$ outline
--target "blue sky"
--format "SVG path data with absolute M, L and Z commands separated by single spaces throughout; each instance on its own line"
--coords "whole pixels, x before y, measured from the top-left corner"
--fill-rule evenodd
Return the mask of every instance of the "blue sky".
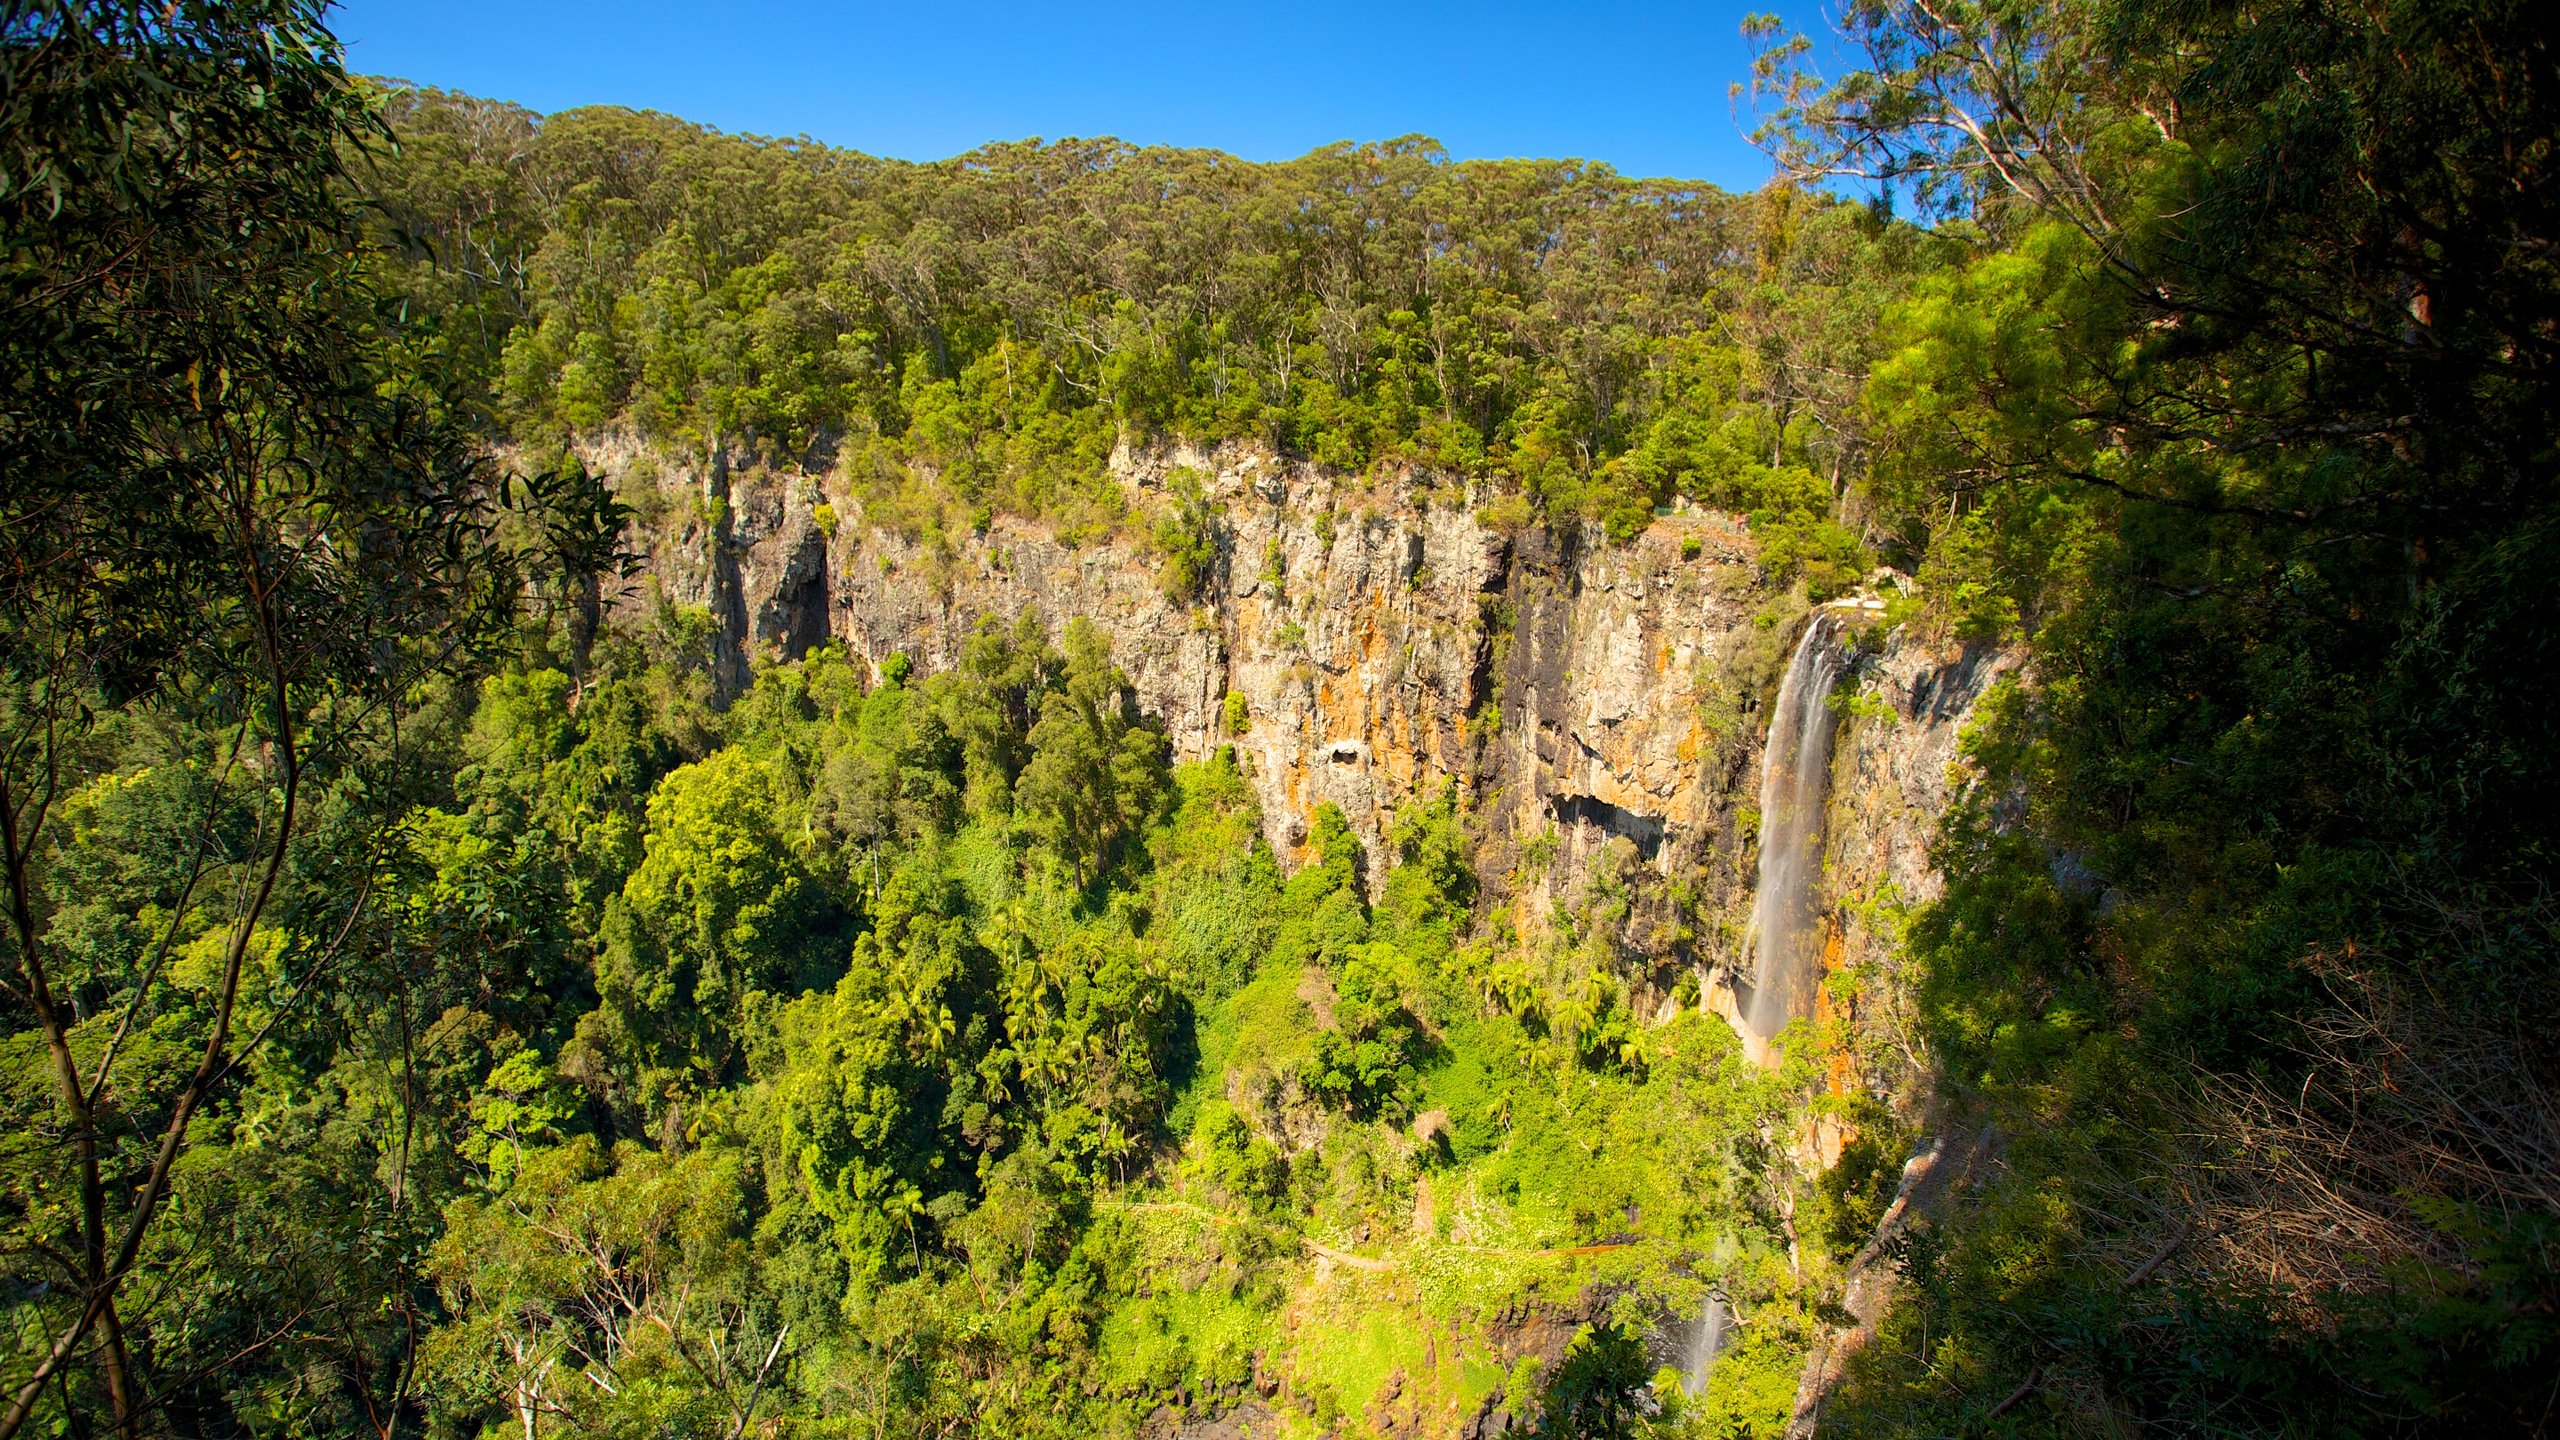
M 1110 134 L 1132 141 L 1214 147 L 1251 159 L 1287 158 L 1334 140 L 1430 134 L 1462 158 L 1534 155 L 1598 159 L 1630 174 L 1705 179 L 1737 190 L 1758 185 L 1769 167 L 1747 142 L 1727 93 L 1749 64 L 1738 26 L 1747 10 L 1772 8 L 1818 27 L 1814 4 L 1409 4 L 1383 3 L 1038 5 L 985 0 L 889 5 L 772 0 L 677 4 L 650 0 L 349 0 L 333 17 L 354 69 L 520 102 L 544 113 L 596 102 L 659 109 L 727 130 L 810 137 L 832 144 L 912 160 L 948 156 L 989 140 Z

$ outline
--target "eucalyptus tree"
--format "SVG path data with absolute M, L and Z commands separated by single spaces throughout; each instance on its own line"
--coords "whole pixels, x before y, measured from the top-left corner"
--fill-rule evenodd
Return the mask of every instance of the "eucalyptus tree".
M 615 520 L 587 482 L 511 483 L 415 383 L 395 325 L 375 304 L 344 157 L 389 140 L 312 0 L 182 0 L 173 4 L 12 0 L 0 14 L 0 614 L 0 834 L 11 961 L 0 987 L 0 1035 L 46 1089 L 15 1091 L 4 1211 L 11 1329 L 45 1337 L 9 1387 L 0 1438 L 18 1433 L 50 1386 L 75 1413 L 95 1405 L 134 1435 L 191 1383 L 151 1328 L 166 1288 L 137 1288 L 181 1168 L 259 1047 L 322 1010 L 369 948 L 368 899 L 411 785 L 418 709 L 510 632 L 530 555 L 606 546 Z M 585 501 L 586 531 L 550 501 Z

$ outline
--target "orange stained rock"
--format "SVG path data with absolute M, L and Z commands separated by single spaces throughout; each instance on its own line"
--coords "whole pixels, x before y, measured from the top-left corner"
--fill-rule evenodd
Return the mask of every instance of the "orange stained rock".
M 1815 1020 L 1827 1023 L 1837 1012 L 1828 978 L 1841 967 L 1844 961 L 1843 929 L 1837 916 L 1833 916 L 1826 925 L 1822 957 L 1822 981 L 1817 984 L 1815 994 Z
M 1855 1138 L 1855 1128 L 1844 1121 L 1829 1116 L 1815 1116 L 1798 1139 L 1799 1153 L 1810 1159 L 1817 1168 L 1827 1170 L 1836 1165 L 1847 1142 Z
M 1393 784 L 1407 791 L 1412 789 L 1417 776 L 1419 758 L 1413 746 L 1411 716 L 1402 706 L 1398 704 L 1385 719 L 1385 736 L 1375 752 L 1381 769 Z
M 1836 1015 L 1854 1018 L 1854 1001 L 1845 1009 L 1836 1004 L 1828 979 L 1845 964 L 1845 937 L 1842 922 L 1835 914 L 1826 926 L 1822 963 L 1824 978 L 1816 993 L 1816 1020 L 1826 1023 Z M 1848 1095 L 1855 1086 L 1852 1058 L 1849 1046 L 1834 1048 L 1826 1059 L 1826 1089 L 1832 1095 Z M 1834 1144 L 1824 1164 L 1836 1162 L 1839 1144 L 1855 1136 L 1854 1128 L 1842 1124 L 1842 1136 Z

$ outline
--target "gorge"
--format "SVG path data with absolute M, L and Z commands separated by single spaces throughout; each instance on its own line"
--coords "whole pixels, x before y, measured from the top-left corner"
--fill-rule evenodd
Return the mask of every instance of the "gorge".
M 2560 538 L 2560 46 L 2517 0 L 1846 7 L 1832 47 L 1755 15 L 1737 91 L 1774 177 L 1749 194 L 1577 160 L 1464 159 L 1417 135 L 1268 160 L 1106 139 L 1020 140 L 918 162 L 604 105 L 555 112 L 349 73 L 321 0 L 27 0 L 0 40 L 0 1420 L 0 1438 L 358 1436 L 374 1440 L 1775 1440 L 1796 1437 L 2544 1434 L 2559 1366 L 2560 634 L 2544 598 Z M 1229 87 L 1233 58 L 1147 84 Z
M 1138 497 L 1168 497 L 1187 482 L 1221 514 L 1200 588 L 1167 596 L 1147 544 L 1125 537 L 1069 548 L 1038 527 L 1004 519 L 937 552 L 891 530 L 812 517 L 861 513 L 830 476 L 698 471 L 681 458 L 614 440 L 586 453 L 597 473 L 649 476 L 663 498 L 631 496 L 636 513 L 669 515 L 619 599 L 634 624 L 668 603 L 735 617 L 718 634 L 740 675 L 824 646 L 839 647 L 878 677 L 894 658 L 917 678 L 951 670 L 984 621 L 1088 619 L 1107 637 L 1138 711 L 1160 719 L 1177 763 L 1233 754 L 1273 853 L 1293 867 L 1322 859 L 1319 811 L 1330 806 L 1369 855 L 1393 854 L 1396 817 L 1453 785 L 1474 834 L 1474 871 L 1536 878 L 1484 892 L 1524 932 L 1585 907 L 1595 885 L 1623 893 L 1607 942 L 1623 968 L 1626 1013 L 1656 1027 L 1686 1012 L 1719 1012 L 1757 1065 L 1789 1018 L 1816 1018 L 1814 990 L 1831 970 L 1889 965 L 1891 938 L 1875 905 L 1925 902 L 1937 883 L 1926 852 L 1960 770 L 1956 744 L 1976 700 L 2018 664 L 2015 653 L 1922 641 L 1770 589 L 1743 517 L 1684 505 L 1620 545 L 1592 533 L 1573 546 L 1487 527 L 1450 478 L 1411 474 L 1366 481 L 1240 449 L 1120 453 L 1111 464 Z M 1652 1342 L 1700 1394 L 1727 1320 L 1713 1295 Z M 1490 1353 L 1554 1366 L 1573 1332 L 1528 1311 Z M 1914 1077 L 1898 1067 L 1838 1072 L 1831 1089 L 1910 1104 Z M 1225 1087 L 1275 1138 L 1300 1132 L 1286 1100 Z M 1282 1352 L 1259 1361 L 1285 1397 L 1323 1373 Z M 1788 1120 L 1820 1165 L 1853 1130 Z M 1426 1415 L 1449 1381 L 1407 1373 L 1398 1394 Z M 1518 1416 L 1489 1395 L 1467 1433 L 1499 1433 Z M 716 486 L 726 530 L 686 518 L 705 486 Z M 1927 1121 L 1913 1109 L 1878 1128 L 1896 1137 Z M 1798 1409 L 1792 1374 L 1779 1407 Z

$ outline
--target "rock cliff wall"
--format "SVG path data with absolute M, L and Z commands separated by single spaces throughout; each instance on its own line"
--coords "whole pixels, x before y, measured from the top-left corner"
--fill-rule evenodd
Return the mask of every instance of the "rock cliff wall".
M 830 640 L 874 664 L 901 652 L 924 672 L 950 666 L 979 622 L 1035 611 L 1055 628 L 1078 614 L 1104 627 L 1144 709 L 1162 718 L 1178 760 L 1233 742 L 1258 790 L 1275 850 L 1301 859 L 1315 808 L 1334 802 L 1373 847 L 1398 807 L 1453 780 L 1471 788 L 1497 841 L 1555 831 L 1562 877 L 1620 836 L 1658 873 L 1671 874 L 1731 841 L 1735 777 L 1749 762 L 1752 696 L 1730 697 L 1738 652 L 1766 650 L 1773 623 L 1748 531 L 1737 516 L 1693 510 L 1662 516 L 1629 546 L 1487 529 L 1458 488 L 1417 479 L 1362 483 L 1246 453 L 1121 456 L 1117 467 L 1140 515 L 1160 505 L 1173 472 L 1192 471 L 1219 510 L 1216 562 L 1196 596 L 1169 597 L 1143 523 L 1107 540 L 1071 547 L 1038 525 L 999 516 L 981 532 L 935 542 L 865 523 L 857 505 L 819 476 L 684 462 L 622 440 L 591 446 L 587 463 L 618 479 L 641 517 L 646 572 L 618 601 L 626 612 L 665 600 L 706 609 L 720 622 L 727 678 L 741 684 L 754 659 L 795 656 Z M 1241 695 L 1245 726 L 1230 734 L 1225 696 Z
M 1538 879 L 1514 892 L 1534 910 L 1574 894 L 1603 855 L 1649 878 L 1659 904 L 1636 907 L 1627 941 L 1666 967 L 1743 964 L 1759 761 L 1769 704 L 1806 603 L 1769 580 L 1740 516 L 1688 508 L 1660 516 L 1630 543 L 1489 528 L 1462 487 L 1422 475 L 1358 481 L 1250 452 L 1185 450 L 1114 457 L 1134 520 L 1110 538 L 1073 546 L 1039 525 L 1004 516 L 952 540 L 871 524 L 839 481 L 821 474 L 687 461 L 621 438 L 586 451 L 637 510 L 645 570 L 615 603 L 628 614 L 665 601 L 710 612 L 727 684 L 743 685 L 753 664 L 833 642 L 875 665 L 901 653 L 926 673 L 952 665 L 978 624 L 1035 612 L 1055 631 L 1075 615 L 1102 626 L 1144 709 L 1162 719 L 1177 759 L 1198 759 L 1232 742 L 1260 796 L 1270 843 L 1290 864 L 1304 858 L 1314 810 L 1335 803 L 1375 852 L 1397 809 L 1454 781 L 1471 797 L 1487 873 L 1504 873 L 1534 844 Z M 1947 800 L 1958 732 L 1980 696 L 2015 658 L 1878 633 L 1872 613 L 1850 685 L 1859 699 L 1835 753 L 1825 886 L 1838 905 L 1835 962 L 1889 961 L 1891 915 L 1935 894 L 1927 844 Z M 1145 537 L 1178 472 L 1198 481 L 1215 510 L 1215 558 L 1194 594 L 1168 594 L 1162 557 Z M 1228 695 L 1241 697 L 1242 726 L 1231 728 Z
M 1825 843 L 1825 886 L 1834 919 L 1833 963 L 1866 966 L 1874 982 L 1861 989 L 1890 1002 L 1908 989 L 1899 973 L 1899 921 L 1914 907 L 1936 899 L 1942 888 L 1929 848 L 1962 774 L 1958 742 L 1984 695 L 2021 663 L 2018 652 L 1982 646 L 1936 645 L 1897 630 L 1870 639 L 1879 645 L 1859 663 L 1849 721 L 1835 751 Z M 1873 1014 L 1865 1028 L 1887 1049 L 1875 1062 L 1890 1068 L 1894 1049 L 1916 1064 L 1916 1044 L 1897 1014 Z M 1913 1076 L 1869 1075 L 1870 1088 L 1886 1093 L 1910 1092 Z

